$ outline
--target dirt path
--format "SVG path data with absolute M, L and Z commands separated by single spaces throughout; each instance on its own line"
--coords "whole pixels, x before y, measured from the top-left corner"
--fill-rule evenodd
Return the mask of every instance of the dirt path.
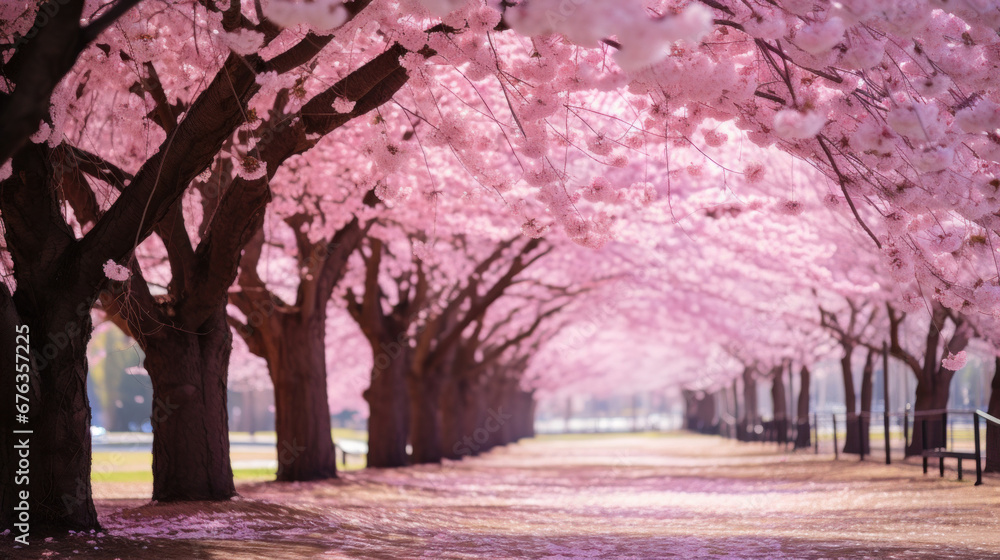
M 741 444 L 700 436 L 646 437 L 615 436 L 586 439 L 529 441 L 470 460 L 438 466 L 346 473 L 341 480 L 323 483 L 291 484 L 266 483 L 240 486 L 241 499 L 222 504 L 144 505 L 141 499 L 102 500 L 99 504 L 106 532 L 34 543 L 28 550 L 14 550 L 11 558 L 188 559 L 335 559 L 341 558 L 406 559 L 526 558 L 537 559 L 612 558 L 685 558 L 774 559 L 799 558 L 1000 559 L 1000 478 L 989 478 L 984 486 L 923 475 L 918 467 L 840 460 L 808 454 L 783 455 L 771 445 Z

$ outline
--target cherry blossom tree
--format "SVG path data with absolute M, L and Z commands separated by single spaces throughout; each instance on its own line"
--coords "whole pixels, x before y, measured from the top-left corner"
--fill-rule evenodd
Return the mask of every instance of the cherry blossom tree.
M 69 0 L 42 6 L 12 1 L 0 8 L 0 205 L 9 275 L 0 293 L 0 326 L 6 363 L 14 364 L 14 327 L 24 323 L 31 328 L 33 427 L 42 461 L 32 475 L 32 498 L 39 526 L 80 529 L 98 527 L 90 492 L 86 349 L 94 301 L 126 322 L 147 350 L 157 392 L 211 395 L 205 407 L 183 407 L 159 424 L 158 443 L 189 426 L 214 425 L 189 467 L 167 467 L 183 453 L 156 445 L 164 472 L 199 472 L 208 488 L 174 493 L 160 484 L 161 497 L 223 497 L 232 492 L 225 462 L 200 460 L 225 451 L 225 380 L 230 348 L 228 321 L 243 316 L 240 334 L 267 359 L 282 406 L 279 431 L 311 435 L 317 455 L 281 472 L 293 479 L 332 475 L 328 429 L 302 419 L 327 417 L 323 346 L 327 304 L 354 246 L 361 244 L 361 267 L 346 301 L 373 349 L 371 465 L 403 465 L 406 439 L 434 442 L 407 432 L 437 433 L 437 371 L 455 359 L 463 338 L 497 323 L 483 315 L 536 256 L 563 238 L 593 249 L 631 241 L 663 251 L 654 261 L 684 264 L 638 276 L 673 321 L 645 323 L 645 332 L 671 332 L 692 363 L 727 350 L 748 366 L 704 379 L 686 362 L 661 380 L 647 372 L 669 357 L 660 349 L 631 375 L 638 386 L 691 382 L 722 384 L 741 372 L 768 371 L 802 351 L 805 310 L 818 307 L 809 287 L 824 286 L 840 298 L 865 289 L 872 275 L 882 282 L 871 302 L 888 302 L 889 339 L 905 313 L 928 307 L 928 335 L 919 352 L 892 341 L 893 353 L 926 380 L 919 406 L 936 407 L 973 331 L 985 338 L 1000 308 L 994 241 L 1000 201 L 996 68 L 1000 44 L 996 6 L 914 1 L 833 3 L 704 1 L 700 4 L 625 2 L 335 1 Z M 737 156 L 747 142 L 788 153 L 830 178 L 790 197 L 773 188 L 741 199 L 725 183 L 735 175 L 754 185 L 788 160 L 746 161 Z M 566 377 L 533 369 L 529 344 L 504 352 L 490 396 L 596 378 L 603 373 L 592 365 Z M 435 212 L 482 219 L 479 201 L 503 212 L 507 236 L 486 235 L 462 258 L 431 266 L 431 247 L 453 245 L 462 226 L 433 230 Z M 261 278 L 258 258 L 268 238 L 294 237 L 294 297 Z M 881 263 L 878 272 L 831 274 L 830 246 L 858 247 L 857 230 Z M 850 236 L 790 219 L 832 205 L 858 229 Z M 300 331 L 311 346 L 306 362 L 292 364 L 279 332 Z M 1 476 L 14 465 L 8 417 L 0 419 Z M 403 231 L 359 202 L 371 190 L 394 214 Z M 689 147 L 707 159 L 678 170 L 671 152 Z M 13 490 L 5 485 L 0 500 L 4 526 L 9 525 Z M 722 169 L 724 189 L 706 189 L 708 169 Z M 432 444 L 416 450 L 419 460 L 436 460 L 443 452 Z M 309 394 L 287 379 L 309 369 Z M 227 313 L 230 287 L 239 274 L 235 314 Z M 473 203 L 467 210 L 441 204 L 448 197 Z M 782 318 L 777 328 L 760 329 L 761 317 Z M 265 218 L 272 199 L 288 205 Z M 634 207 L 648 208 L 652 218 L 637 220 Z M 15 380 L 13 368 L 2 368 L 4 384 Z M 167 360 L 179 347 L 185 363 Z M 364 232 L 376 216 L 382 230 Z M 282 415 L 300 405 L 305 416 Z M 710 244 L 687 243 L 703 233 Z M 254 327 L 254 311 L 269 317 Z M 164 295 L 149 289 L 159 279 Z
M 51 353 L 43 340 L 32 348 L 39 382 L 35 387 L 37 408 L 50 411 L 33 419 L 39 429 L 39 453 L 54 460 L 39 465 L 32 494 L 37 497 L 38 526 L 85 528 L 97 526 L 89 488 L 89 409 L 82 381 L 86 378 L 85 347 L 91 328 L 89 309 L 104 283 L 124 277 L 118 269 L 104 265 L 123 262 L 174 208 L 188 184 L 210 167 L 226 142 L 250 116 L 248 103 L 262 87 L 256 77 L 272 72 L 279 76 L 307 62 L 333 38 L 317 39 L 313 35 L 278 38 L 281 30 L 265 19 L 255 24 L 240 13 L 236 2 L 223 12 L 212 4 L 200 12 L 201 23 L 227 34 L 254 32 L 258 47 L 264 40 L 275 45 L 268 60 L 257 54 L 237 54 L 233 49 L 249 53 L 246 46 L 216 39 L 213 34 L 190 34 L 189 20 L 177 10 L 164 10 L 151 17 L 129 11 L 130 25 L 111 30 L 84 54 L 92 68 L 83 67 L 63 81 L 54 98 L 52 118 L 42 126 L 32 143 L 19 150 L 5 167 L 2 212 L 17 287 L 10 300 L 9 328 L 22 321 L 39 333 L 53 333 L 60 343 L 50 343 Z M 349 96 L 355 104 L 346 116 L 281 126 L 258 149 L 275 156 L 237 158 L 238 182 L 246 188 L 228 190 L 227 203 L 254 207 L 253 196 L 266 196 L 266 180 L 252 174 L 266 167 L 273 174 L 281 158 L 308 147 L 297 140 L 315 132 L 327 132 L 390 98 L 400 82 L 386 83 L 382 80 L 398 67 L 398 53 L 390 50 L 361 73 L 370 85 L 354 89 L 352 78 L 336 85 L 341 96 Z M 82 212 L 68 220 L 54 196 L 67 174 L 78 180 L 83 169 L 110 188 L 97 200 L 107 206 L 89 209 L 100 217 L 93 221 Z M 218 258 L 217 252 L 239 255 L 240 230 L 219 234 L 228 240 L 203 239 L 205 248 L 193 256 L 205 259 L 200 268 L 209 283 L 221 285 L 221 322 L 216 332 L 225 332 L 225 291 L 231 281 L 218 267 L 235 269 L 238 259 Z M 90 145 L 106 134 L 105 151 L 123 147 L 118 165 L 90 151 L 81 165 L 60 155 L 67 132 Z M 131 123 L 156 123 L 160 130 L 132 126 L 133 137 L 104 122 L 125 122 L 115 94 L 123 95 L 137 81 L 139 103 L 130 103 Z M 216 77 L 201 88 L 183 72 L 165 83 L 157 78 L 155 60 L 181 68 L 201 68 Z M 20 292 L 57 289 L 52 294 L 23 297 Z M 168 50 L 168 37 L 186 41 Z M 369 71 L 396 60 L 385 73 Z M 121 167 L 136 169 L 125 177 L 115 171 Z M 53 284 L 56 278 L 75 278 L 68 287 L 64 281 Z M 4 505 L 14 499 L 5 486 Z M 44 245 L 48 259 L 36 260 Z M 228 353 L 225 341 L 213 349 Z M 43 300 L 52 312 L 36 307 Z M 111 192 L 127 182 L 120 195 Z M 234 219 L 251 213 L 234 211 Z M 89 123 L 98 126 L 93 133 L 85 126 Z M 7 456 L 3 468 L 14 464 Z M 39 190 L 34 185 L 53 186 Z
M 461 261 L 437 261 L 449 265 L 450 282 L 434 275 L 440 270 L 414 254 L 413 245 L 421 242 L 401 240 L 391 249 L 383 239 L 372 238 L 364 253 L 365 274 L 362 285 L 347 290 L 348 309 L 368 339 L 374 356 L 371 384 L 365 395 L 369 405 L 369 466 L 398 466 L 409 463 L 404 450 L 408 435 L 414 450 L 413 462 L 439 462 L 443 453 L 441 441 L 441 392 L 447 372 L 446 362 L 454 359 L 453 353 L 465 330 L 480 319 L 488 308 L 498 300 L 523 271 L 551 250 L 538 238 L 524 241 L 512 237 L 486 245 L 486 252 L 465 261 L 457 270 L 451 267 Z
M 328 403 L 326 355 L 326 312 L 332 292 L 350 254 L 361 239 L 363 232 L 356 219 L 344 226 L 332 240 L 314 243 L 295 226 L 296 242 L 300 257 L 295 268 L 301 271 L 295 298 L 287 303 L 268 289 L 257 270 L 264 238 L 261 231 L 244 252 L 239 280 L 239 291 L 230 292 L 230 298 L 243 314 L 242 318 L 230 319 L 253 353 L 266 359 L 275 392 L 277 442 L 279 453 L 287 449 L 296 450 L 287 461 L 279 463 L 278 479 L 290 481 L 324 478 L 336 475 L 336 462 L 330 431 L 330 416 Z M 290 219 L 291 225 L 296 226 L 297 219 Z

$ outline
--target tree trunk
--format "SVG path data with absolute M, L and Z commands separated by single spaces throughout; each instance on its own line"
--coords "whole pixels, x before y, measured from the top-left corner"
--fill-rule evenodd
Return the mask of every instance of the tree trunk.
M 461 423 L 459 438 L 452 446 L 452 451 L 461 456 L 476 455 L 482 453 L 484 444 L 488 441 L 488 434 L 482 426 L 485 419 L 484 413 L 488 407 L 485 386 L 480 380 L 469 384 L 466 399 L 466 404 L 460 421 Z
M 870 443 L 870 435 L 871 413 L 873 394 L 874 352 L 869 349 L 864 367 L 862 376 L 860 394 L 860 401 L 861 413 L 859 419 L 859 442 L 866 456 L 871 454 Z
M 304 319 L 301 313 L 282 314 L 280 338 L 273 346 L 275 355 L 268 358 L 270 375 L 274 384 L 275 414 L 278 464 L 277 481 L 303 481 L 336 478 L 336 454 L 332 438 L 327 386 L 327 374 L 325 354 L 325 313 L 317 312 Z
M 986 422 L 986 458 L 984 470 L 988 472 L 1000 472 L 1000 427 L 990 422 Z M 1000 356 L 995 359 L 995 371 L 991 385 L 991 393 L 988 406 L 988 413 L 995 417 L 1000 418 Z
M 696 410 L 698 429 L 699 433 L 714 433 L 716 429 L 717 409 L 717 403 L 714 394 L 710 394 L 702 392 L 699 397 L 696 397 Z
M 694 390 L 683 389 L 682 394 L 684 405 L 684 423 L 683 428 L 687 430 L 695 431 L 699 428 L 697 411 L 698 407 L 697 394 Z
M 534 396 L 534 391 L 526 394 L 528 399 L 528 411 L 526 415 L 526 424 L 523 437 L 528 438 L 535 438 L 535 418 L 537 410 L 537 400 Z
M 843 453 L 850 453 L 857 454 L 861 452 L 860 439 L 860 433 L 857 415 L 857 396 L 853 376 L 852 361 L 853 347 L 845 346 L 845 355 L 841 361 L 842 377 L 843 381 L 846 415 L 845 438 Z
M 515 415 L 513 419 L 514 433 L 514 441 L 518 441 L 525 438 L 533 437 L 534 407 L 534 399 L 533 392 L 520 390 L 517 392 L 518 398 L 518 407 Z
M 165 326 L 160 332 L 150 337 L 144 347 L 146 355 L 144 363 L 153 385 L 153 402 L 151 416 L 153 428 L 153 501 L 202 500 L 225 500 L 235 495 L 229 450 L 227 398 L 227 381 L 231 342 L 231 335 L 226 319 L 226 309 L 222 304 L 195 333 Z
M 743 385 L 744 405 L 743 417 L 741 422 L 745 439 L 752 441 L 758 438 L 756 430 L 758 419 L 758 411 L 756 389 L 756 381 L 753 377 L 753 371 L 750 369 L 745 369 L 743 375 L 744 387 Z
M 733 418 L 735 434 L 735 438 L 739 441 L 747 441 L 746 427 L 744 423 L 741 419 L 739 400 L 738 380 L 734 379 L 732 387 L 733 399 Z
M 720 391 L 720 396 L 725 409 L 725 417 L 720 423 L 720 427 L 724 429 L 723 435 L 728 438 L 734 438 L 738 437 L 735 420 L 739 417 L 734 400 L 736 393 L 729 390 L 729 386 L 724 386 Z
M 412 448 L 411 459 L 412 464 L 440 463 L 443 455 L 442 442 L 442 429 L 441 396 L 442 382 L 441 378 L 442 372 L 436 371 L 428 371 L 427 375 L 419 377 L 411 375 L 407 380 L 411 411 L 410 436 L 410 444 Z
M 406 449 L 410 419 L 409 415 L 410 409 L 406 382 L 409 365 L 409 353 L 394 341 L 381 345 L 383 350 L 375 354 L 370 386 L 363 394 L 369 405 L 370 412 L 368 424 L 369 448 L 366 466 L 379 468 L 404 466 L 410 464 Z
M 922 367 L 918 369 L 910 365 L 917 377 L 916 396 L 914 406 L 914 423 L 913 436 L 906 448 L 906 456 L 920 455 L 923 449 L 941 448 L 946 447 L 947 437 L 946 415 L 941 412 L 947 408 L 950 392 L 950 384 L 955 372 L 944 367 L 938 355 L 939 340 L 946 321 L 949 317 L 955 326 L 955 331 L 944 345 L 943 355 L 956 354 L 964 350 L 973 334 L 973 330 L 969 322 L 961 315 L 953 316 L 938 302 L 932 304 L 932 319 L 928 330 Z M 911 357 L 910 362 L 917 362 Z
M 954 372 L 941 369 L 936 373 L 918 379 L 914 407 L 914 421 L 910 444 L 906 448 L 906 456 L 920 455 L 924 448 L 922 422 L 926 420 L 927 425 L 926 429 L 928 440 L 926 445 L 928 449 L 946 446 L 945 427 L 943 423 L 944 416 L 940 413 L 920 414 L 924 412 L 946 409 L 950 393 L 950 382 Z
M 32 402 L 37 402 L 38 392 L 33 382 L 34 366 L 27 377 L 16 378 L 17 373 L 16 346 L 16 329 L 20 322 L 15 309 L 5 287 L 0 287 L 0 382 L 5 389 L 4 393 L 7 407 L 16 404 L 15 397 L 18 387 L 27 382 L 27 394 Z M 20 501 L 18 497 L 19 490 L 26 489 L 14 483 L 19 460 L 18 453 L 14 446 L 19 444 L 12 431 L 21 429 L 10 410 L 5 414 L 0 414 L 0 480 L 4 481 L 0 486 L 0 531 L 9 530 L 15 536 L 23 532 L 14 529 L 18 513 L 14 509 Z M 29 504 L 37 503 L 37 497 L 33 497 Z M 31 429 L 33 425 L 27 424 L 23 429 Z M 28 419 L 33 418 L 35 414 L 31 414 Z
M 504 426 L 510 423 L 504 420 L 509 406 L 505 407 L 508 401 L 508 381 L 501 375 L 497 375 L 484 387 L 483 406 L 478 412 L 476 427 L 472 434 L 472 439 L 479 447 L 478 451 L 482 453 L 496 447 L 507 443 Z
M 780 368 L 774 376 L 772 380 L 772 387 L 771 392 L 773 407 L 773 417 L 776 433 L 776 441 L 779 443 L 787 443 L 787 404 L 785 387 L 783 373 L 784 369 Z
M 811 447 L 810 412 L 810 370 L 804 365 L 800 371 L 800 390 L 797 403 L 797 426 L 795 448 L 798 449 L 807 448 Z
M 513 443 L 519 441 L 523 436 L 523 432 L 525 423 L 525 418 L 529 412 L 529 402 L 525 397 L 527 393 L 519 389 L 514 391 L 510 400 L 511 406 L 511 410 L 504 411 L 512 416 L 508 421 L 510 425 L 509 432 L 509 443 Z
M 466 414 L 466 409 L 469 405 L 469 383 L 459 375 L 454 375 L 445 380 L 442 389 L 441 407 L 442 415 L 442 454 L 444 458 L 455 460 L 462 459 L 466 455 L 461 452 L 463 434 L 463 420 Z
M 497 436 L 496 445 L 506 445 L 514 441 L 513 428 L 513 420 L 517 414 L 517 405 L 518 381 L 507 379 L 503 385 L 503 389 L 494 407 L 489 410 L 484 425 L 487 430 Z
M 5 292 L 0 305 L 0 325 L 3 393 L 10 401 L 0 419 L 0 507 L 0 529 L 10 529 L 14 538 L 27 531 L 29 543 L 39 535 L 69 530 L 86 531 L 100 529 L 91 491 L 91 412 L 86 389 L 87 367 L 86 349 L 92 330 L 89 304 L 81 300 L 53 297 L 44 303 L 48 308 L 35 313 L 17 312 L 10 297 Z M 28 380 L 16 377 L 17 354 L 16 346 L 26 341 L 18 338 L 18 325 L 26 325 L 32 361 Z M 22 385 L 28 381 L 28 423 L 17 423 L 12 408 L 16 403 L 14 387 Z M 28 525 L 18 528 L 21 501 L 19 493 L 28 491 Z M 21 485 L 19 469 L 28 466 L 28 483 Z M 22 448 L 14 448 L 26 442 L 27 464 L 20 464 Z M 14 434 L 13 430 L 31 430 L 31 434 Z M 20 302 L 25 309 L 37 302 Z

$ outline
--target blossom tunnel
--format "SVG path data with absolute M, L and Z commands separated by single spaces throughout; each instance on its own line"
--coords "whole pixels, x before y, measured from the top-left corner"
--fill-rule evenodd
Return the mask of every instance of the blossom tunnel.
M 871 456 L 884 443 L 886 460 L 969 459 L 954 435 L 976 440 L 976 465 L 1000 472 L 1000 208 L 1000 7 L 993 1 L 893 0 L 806 1 L 568 0 L 10 0 L 0 5 L 0 356 L 5 407 L 0 418 L 0 521 L 17 554 L 35 554 L 27 540 L 115 528 L 120 555 L 137 554 L 129 537 L 145 504 L 112 514 L 96 469 L 109 460 L 102 430 L 145 432 L 141 499 L 169 508 L 198 504 L 225 518 L 228 505 L 252 495 L 247 524 L 278 514 L 282 500 L 328 500 L 336 481 L 392 485 L 409 476 L 482 484 L 487 471 L 522 485 L 505 453 L 585 492 L 591 474 L 560 469 L 613 458 L 614 446 L 593 433 L 593 447 L 541 432 L 601 431 L 600 415 L 608 431 L 679 428 L 747 441 L 777 440 L 800 464 L 807 452 Z M 651 461 L 659 478 L 691 461 L 664 440 L 631 435 L 620 443 L 644 457 L 611 477 Z M 716 467 L 750 452 L 732 442 L 687 434 L 684 443 Z M 779 552 L 751 551 L 744 557 L 819 557 L 823 549 L 783 540 Z M 578 547 L 532 542 L 524 557 L 583 558 Z M 284 511 L 319 535 L 342 520 Z M 351 549 L 351 532 L 293 557 Z M 585 499 L 544 487 L 551 500 L 566 499 L 573 527 Z M 193 536 L 189 558 L 233 554 Z M 953 554 L 1000 554 L 988 541 Z M 680 508 L 691 506 L 671 487 L 655 487 Z M 270 481 L 241 481 L 250 461 Z M 782 539 L 804 536 L 809 528 L 781 526 Z M 608 499 L 638 504 L 615 485 Z M 466 558 L 497 553 L 480 542 Z M 970 493 L 970 510 L 995 516 Z M 390 543 L 381 557 L 411 557 Z M 599 556 L 619 557 L 616 536 Z M 128 395 L 118 392 L 123 381 L 144 386 Z M 367 508 L 387 497 L 356 496 Z M 318 485 L 296 499 L 294 484 Z M 856 484 L 882 476 L 864 470 Z M 656 534 L 657 551 L 673 536 Z

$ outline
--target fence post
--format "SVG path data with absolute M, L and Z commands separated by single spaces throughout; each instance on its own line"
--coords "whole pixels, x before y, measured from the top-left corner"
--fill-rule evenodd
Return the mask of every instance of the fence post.
M 946 411 L 943 416 L 942 424 L 943 436 L 942 441 L 947 443 L 949 438 L 948 435 L 950 431 L 951 444 L 950 448 L 954 451 L 954 429 L 949 430 L 950 424 L 948 420 L 948 415 Z
M 868 442 L 868 433 L 865 429 L 864 418 L 863 413 L 859 413 L 857 417 L 858 421 L 859 456 L 859 460 L 863 462 L 865 455 L 865 446 Z
M 909 411 L 910 407 L 908 402 L 904 409 L 903 424 L 904 446 L 904 457 L 905 455 L 905 450 L 909 443 Z
M 922 451 L 926 450 L 927 440 L 927 419 L 922 417 L 921 422 L 921 436 L 922 440 L 921 445 L 921 449 Z M 927 475 L 928 465 L 928 460 L 927 456 L 922 453 L 922 461 L 923 473 Z M 916 422 L 916 415 L 915 420 Z
M 835 414 L 831 414 L 832 419 L 833 423 L 833 440 L 835 456 L 835 460 L 839 458 L 839 448 L 837 438 L 837 423 Z
M 794 400 L 794 388 L 793 365 L 789 361 L 788 368 L 788 407 L 788 412 L 784 423 L 783 432 L 785 439 L 785 443 L 786 451 L 792 441 L 790 433 L 794 421 L 796 425 L 798 420 Z
M 818 417 L 818 413 L 813 413 L 813 426 L 815 434 L 814 443 L 815 450 L 815 454 L 818 455 L 819 453 L 819 434 Z
M 884 430 L 885 452 L 885 459 L 886 465 L 891 465 L 890 442 L 890 424 L 889 413 L 886 409 L 884 412 Z
M 973 413 L 974 419 L 974 430 L 976 465 L 976 481 L 975 485 L 977 486 L 982 484 L 982 475 L 980 433 L 980 418 L 978 412 Z
M 888 374 L 889 376 L 889 363 L 888 359 L 889 355 L 887 342 L 883 340 L 883 388 L 884 422 L 885 457 L 886 465 L 891 465 L 890 442 L 890 425 L 889 412 L 890 408 L 889 385 Z

